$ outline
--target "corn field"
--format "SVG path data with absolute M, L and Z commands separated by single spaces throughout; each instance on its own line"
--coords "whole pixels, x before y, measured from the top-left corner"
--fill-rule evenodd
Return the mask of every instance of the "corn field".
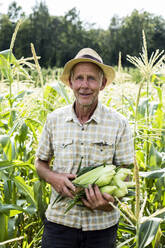
M 35 154 L 37 148 L 38 142 L 47 114 L 57 108 L 72 103 L 74 99 L 71 90 L 60 83 L 59 78 L 62 68 L 55 68 L 49 71 L 41 68 L 39 64 L 39 57 L 36 55 L 34 46 L 31 44 L 32 58 L 26 58 L 16 59 L 13 53 L 14 42 L 20 23 L 18 24 L 12 38 L 10 48 L 0 52 L 0 247 L 5 248 L 9 247 L 16 248 L 21 248 L 40 247 L 43 228 L 43 221 L 45 211 L 49 202 L 50 190 L 50 186 L 40 179 L 37 175 L 34 164 Z M 133 81 L 132 76 L 129 71 L 122 68 L 121 59 L 121 53 L 119 53 L 119 61 L 116 67 L 116 81 L 99 94 L 101 101 L 108 106 L 112 107 L 127 117 L 131 126 L 134 139 L 135 153 L 135 162 L 132 168 L 135 184 L 135 188 L 129 196 L 125 197 L 121 200 L 117 199 L 119 209 L 121 214 L 118 231 L 117 244 L 117 248 L 142 248 L 146 247 L 151 248 L 161 248 L 165 247 L 165 101 L 164 97 L 165 91 L 165 56 L 163 51 L 155 50 L 149 58 L 148 54 L 145 33 L 143 32 L 143 42 L 142 51 L 137 58 L 128 54 L 127 58 L 130 63 L 140 75 L 139 80 Z

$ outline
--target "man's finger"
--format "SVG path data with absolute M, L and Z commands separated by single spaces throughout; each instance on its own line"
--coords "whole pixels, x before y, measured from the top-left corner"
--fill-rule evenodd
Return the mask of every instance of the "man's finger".
M 74 196 L 69 189 L 65 186 L 64 186 L 62 194 L 65 196 L 67 196 L 71 198 L 74 198 Z
M 107 201 L 111 201 L 113 204 L 114 202 L 115 201 L 113 197 L 107 193 L 103 193 L 104 200 L 105 198 Z
M 65 186 L 71 190 L 74 191 L 76 190 L 76 188 L 69 179 L 69 177 L 67 177 L 65 181 Z M 73 174 L 73 176 L 74 176 L 74 175 Z
M 97 199 L 97 200 L 101 200 L 103 197 L 101 192 L 100 191 L 98 186 L 96 185 L 95 184 L 94 189 L 95 195 Z
M 76 175 L 74 174 L 67 173 L 66 176 L 70 179 L 75 179 L 76 177 Z

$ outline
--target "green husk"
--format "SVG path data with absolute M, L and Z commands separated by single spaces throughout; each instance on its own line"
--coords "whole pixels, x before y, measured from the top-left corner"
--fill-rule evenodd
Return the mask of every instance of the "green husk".
M 100 191 L 103 193 L 107 193 L 111 195 L 113 195 L 114 192 L 117 188 L 117 186 L 112 185 L 114 186 L 109 185 L 105 185 L 107 186 L 100 187 Z
M 112 178 L 115 173 L 115 166 L 113 165 L 101 165 L 103 166 L 96 167 L 96 168 L 85 173 L 73 180 L 73 184 L 81 186 L 88 187 L 88 185 L 92 185 L 95 184 L 99 186 L 103 186 L 109 184 L 112 179 Z
M 132 174 L 131 170 L 126 168 L 120 168 L 113 165 L 106 165 L 92 166 L 86 167 L 81 169 L 81 164 L 82 160 L 81 159 L 77 172 L 77 176 L 72 182 L 76 187 L 76 191 L 74 192 L 75 196 L 73 199 L 69 200 L 66 208 L 65 213 L 66 213 L 75 205 L 84 206 L 82 201 L 81 200 L 81 199 L 86 197 L 85 190 L 85 188 L 89 187 L 89 185 L 93 185 L 91 186 L 97 185 L 102 193 L 107 193 L 115 197 L 115 196 L 119 198 L 124 197 L 122 196 L 128 195 L 128 188 L 133 188 L 135 183 L 131 182 L 127 182 L 123 181 L 127 178 L 127 176 Z M 58 195 L 54 202 L 55 204 L 65 198 L 60 195 Z

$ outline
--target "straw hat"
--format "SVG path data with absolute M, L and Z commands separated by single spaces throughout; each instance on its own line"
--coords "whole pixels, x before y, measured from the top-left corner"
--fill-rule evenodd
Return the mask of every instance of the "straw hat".
M 81 62 L 91 62 L 99 66 L 102 70 L 107 80 L 106 86 L 108 85 L 114 80 L 115 76 L 115 72 L 113 68 L 111 66 L 104 64 L 102 59 L 93 49 L 89 48 L 84 48 L 82 49 L 81 49 L 75 57 L 75 58 L 70 60 L 65 64 L 63 72 L 60 78 L 63 83 L 69 86 L 69 82 L 70 72 L 74 65 Z

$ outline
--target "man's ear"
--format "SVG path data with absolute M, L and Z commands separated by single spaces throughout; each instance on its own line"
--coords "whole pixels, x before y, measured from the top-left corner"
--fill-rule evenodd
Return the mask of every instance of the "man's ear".
M 103 76 L 102 84 L 100 88 L 100 90 L 103 90 L 105 88 L 107 81 L 108 80 L 104 77 Z
M 71 77 L 69 77 L 69 85 L 72 90 L 72 84 Z

